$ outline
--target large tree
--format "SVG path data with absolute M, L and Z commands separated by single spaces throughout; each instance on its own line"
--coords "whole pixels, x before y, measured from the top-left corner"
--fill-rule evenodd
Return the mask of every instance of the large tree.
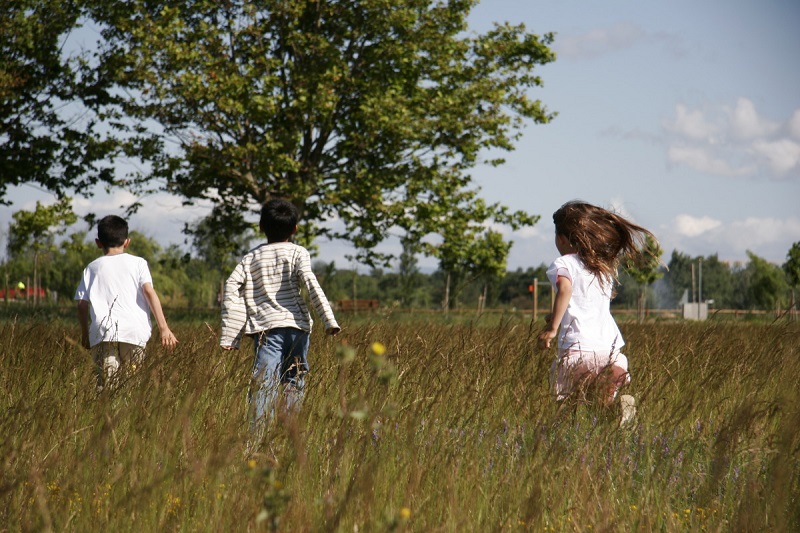
M 554 116 L 528 91 L 542 82 L 533 69 L 554 60 L 551 35 L 529 34 L 523 26 L 503 24 L 482 35 L 470 34 L 466 18 L 477 0 L 295 0 L 210 1 L 98 0 L 92 14 L 104 27 L 95 83 L 116 83 L 114 112 L 134 120 L 117 122 L 128 127 L 126 152 L 143 154 L 148 161 L 144 171 L 133 174 L 129 183 L 148 187 L 155 183 L 192 201 L 211 198 L 215 205 L 213 215 L 222 232 L 243 230 L 254 207 L 273 197 L 289 197 L 301 210 L 311 237 L 320 233 L 349 240 L 368 257 L 376 258 L 373 248 L 391 232 L 416 242 L 441 231 L 455 213 L 477 224 L 500 223 L 516 227 L 535 223 L 538 217 L 475 203 L 478 193 L 468 172 L 479 163 L 500 164 L 502 159 L 482 161 L 483 154 L 512 149 L 525 120 L 544 124 Z
M 81 9 L 78 1 L 60 0 L 6 0 L 0 8 L 0 204 L 8 204 L 7 187 L 25 183 L 34 185 L 54 193 L 61 198 L 69 194 L 91 194 L 92 186 L 99 182 L 111 182 L 114 178 L 112 167 L 106 159 L 114 150 L 114 143 L 97 132 L 101 120 L 81 104 L 85 100 L 99 103 L 95 82 L 81 78 L 79 72 L 85 64 L 79 49 L 73 53 L 65 49 L 68 37 L 80 24 Z
M 749 263 L 743 272 L 744 280 L 747 286 L 746 293 L 748 307 L 767 310 L 776 310 L 785 304 L 789 286 L 783 270 L 778 266 L 756 255 L 748 250 Z

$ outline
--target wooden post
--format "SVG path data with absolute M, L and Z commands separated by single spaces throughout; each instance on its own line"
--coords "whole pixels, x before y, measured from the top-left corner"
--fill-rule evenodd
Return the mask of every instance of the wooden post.
M 538 279 L 534 279 L 533 290 L 533 321 L 536 322 L 538 318 Z

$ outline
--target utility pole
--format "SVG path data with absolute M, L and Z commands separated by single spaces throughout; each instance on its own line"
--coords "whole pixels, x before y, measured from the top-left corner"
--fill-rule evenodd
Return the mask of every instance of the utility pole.
M 698 275 L 699 273 L 698 294 L 698 300 L 701 304 L 703 302 L 702 295 L 702 272 L 703 258 L 699 256 L 699 270 Z

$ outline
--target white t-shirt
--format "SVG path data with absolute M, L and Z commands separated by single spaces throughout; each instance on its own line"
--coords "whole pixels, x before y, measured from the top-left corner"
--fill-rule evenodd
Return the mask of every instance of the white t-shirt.
M 90 324 L 89 333 L 90 347 L 102 342 L 124 342 L 144 347 L 151 334 L 150 311 L 143 289 L 145 283 L 153 283 L 146 259 L 125 253 L 100 257 L 93 261 L 84 269 L 81 281 L 75 295 L 75 300 L 84 300 L 90 302 Z
M 558 257 L 547 270 L 547 276 L 555 288 L 558 275 L 565 277 L 572 282 L 572 296 L 560 325 L 558 341 L 559 351 L 576 350 L 606 353 L 619 351 L 624 344 L 621 333 L 609 310 L 612 292 L 612 282 L 608 279 L 603 285 L 597 277 L 586 269 L 581 259 L 575 253 Z

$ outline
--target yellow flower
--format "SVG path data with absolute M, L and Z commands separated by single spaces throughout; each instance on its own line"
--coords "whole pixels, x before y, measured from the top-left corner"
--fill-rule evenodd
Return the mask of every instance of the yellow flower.
M 382 343 L 378 342 L 373 342 L 371 345 L 371 349 L 373 353 L 374 354 L 378 356 L 382 355 L 386 352 L 386 348 Z
M 257 465 L 256 460 L 254 459 L 250 459 L 248 462 L 248 467 L 251 469 L 255 469 Z
M 411 516 L 411 512 L 410 508 L 406 507 L 402 507 L 400 511 L 400 517 L 405 520 L 408 520 Z M 378 344 L 380 343 L 376 343 L 374 344 Z M 383 347 L 381 344 L 381 348 Z

